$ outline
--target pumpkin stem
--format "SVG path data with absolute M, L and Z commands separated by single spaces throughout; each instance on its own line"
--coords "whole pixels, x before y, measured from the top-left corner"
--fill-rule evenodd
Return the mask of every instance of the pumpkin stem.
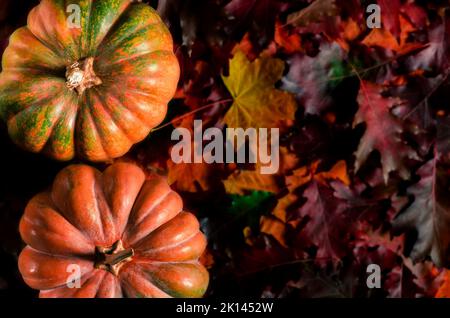
M 69 89 L 75 89 L 80 97 L 86 89 L 95 86 L 102 84 L 102 80 L 95 74 L 93 66 L 94 59 L 92 56 L 74 63 L 66 68 L 66 84 Z
M 108 248 L 100 247 L 96 247 L 96 257 L 95 268 L 106 270 L 117 276 L 120 268 L 127 262 L 131 260 L 132 256 L 134 256 L 134 250 L 131 248 L 125 249 L 121 241 L 119 240 L 110 247 Z

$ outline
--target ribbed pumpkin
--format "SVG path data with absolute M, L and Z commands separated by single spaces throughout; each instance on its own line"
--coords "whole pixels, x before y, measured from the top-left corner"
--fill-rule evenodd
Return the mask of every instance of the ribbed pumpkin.
M 58 160 L 71 160 L 74 156 L 92 161 L 105 161 L 125 154 L 132 145 L 144 139 L 153 127 L 157 126 L 165 117 L 168 101 L 173 97 L 179 77 L 179 65 L 173 53 L 173 42 L 169 32 L 158 15 L 149 5 L 133 3 L 129 0 L 44 0 L 29 13 L 27 26 L 15 31 L 3 56 L 2 65 L 3 70 L 0 76 L 0 113 L 7 123 L 9 133 L 14 142 L 25 149 L 34 152 L 43 152 Z
M 92 167 L 84 165 L 71 165 L 58 174 L 50 191 L 38 195 L 29 202 L 20 223 L 20 233 L 27 245 L 21 253 L 19 259 L 19 269 L 25 281 L 30 287 L 40 290 L 40 297 L 106 297 L 201 297 L 208 286 L 208 273 L 198 260 L 206 245 L 205 237 L 199 230 L 199 224 L 195 216 L 182 210 L 182 201 L 179 195 L 171 190 L 164 178 L 157 176 L 146 177 L 140 167 L 127 163 L 115 163 L 102 173 Z

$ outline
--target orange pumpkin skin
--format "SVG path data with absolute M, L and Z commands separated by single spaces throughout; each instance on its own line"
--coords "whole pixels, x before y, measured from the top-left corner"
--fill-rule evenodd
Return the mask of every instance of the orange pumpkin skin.
M 40 290 L 40 297 L 114 298 L 121 297 L 201 297 L 206 290 L 209 278 L 207 271 L 198 261 L 206 246 L 206 239 L 199 229 L 199 224 L 195 216 L 182 210 L 182 201 L 179 195 L 171 190 L 164 178 L 157 176 L 146 177 L 140 167 L 127 163 L 115 163 L 102 173 L 92 167 L 84 165 L 72 165 L 62 170 L 57 176 L 50 191 L 39 194 L 28 203 L 20 223 L 20 233 L 27 245 L 19 256 L 19 269 L 25 282 L 32 288 Z M 74 286 L 67 283 L 80 276 L 78 288 L 69 288 Z
M 174 95 L 179 77 L 179 64 L 173 52 L 173 41 L 170 33 L 156 12 L 148 5 L 127 0 L 43 0 L 29 13 L 27 25 L 15 31 L 3 55 L 0 79 L 0 114 L 7 124 L 9 134 L 14 142 L 25 150 L 37 153 L 44 153 L 57 160 L 69 160 L 75 157 L 92 161 L 107 161 L 123 155 L 136 143 L 144 139 L 154 127 L 163 121 L 167 111 L 167 104 Z M 79 28 L 75 23 L 74 12 L 68 5 L 77 5 L 80 10 Z M 79 76 L 81 71 L 84 75 L 82 82 Z

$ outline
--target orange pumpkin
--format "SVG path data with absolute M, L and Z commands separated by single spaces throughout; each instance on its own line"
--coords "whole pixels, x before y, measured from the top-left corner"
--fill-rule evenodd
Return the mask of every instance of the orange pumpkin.
M 71 165 L 58 173 L 51 190 L 37 195 L 28 204 L 20 223 L 20 233 L 27 245 L 21 253 L 19 259 L 19 269 L 25 281 L 30 287 L 40 290 L 40 297 L 194 297 L 199 297 L 204 294 L 208 284 L 208 273 L 198 260 L 206 245 L 206 239 L 199 229 L 199 224 L 195 216 L 182 210 L 182 201 L 179 195 L 171 190 L 164 178 L 157 176 L 146 177 L 140 167 L 127 163 L 115 163 L 102 173 L 92 167 L 84 165 Z
M 27 25 L 14 32 L 3 55 L 0 79 L 0 115 L 7 123 L 9 134 L 14 142 L 28 151 L 45 154 L 58 160 L 69 160 L 75 157 L 92 161 L 106 161 L 123 155 L 136 143 L 144 139 L 154 127 L 161 123 L 167 113 L 167 104 L 175 92 L 179 77 L 179 64 L 173 52 L 173 41 L 170 33 L 156 12 L 148 5 L 141 3 L 133 3 L 129 0 L 43 0 L 29 13 Z

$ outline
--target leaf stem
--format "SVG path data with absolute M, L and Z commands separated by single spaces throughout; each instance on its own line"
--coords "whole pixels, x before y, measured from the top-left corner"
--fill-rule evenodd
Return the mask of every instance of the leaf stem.
M 150 132 L 154 132 L 164 128 L 173 124 L 191 115 L 201 111 L 205 109 L 209 108 L 218 104 L 223 104 L 228 103 L 233 101 L 233 99 L 224 99 L 226 100 L 217 101 L 200 107 L 194 110 L 180 116 L 173 119 L 167 123 L 157 127 L 151 130 L 153 131 Z

